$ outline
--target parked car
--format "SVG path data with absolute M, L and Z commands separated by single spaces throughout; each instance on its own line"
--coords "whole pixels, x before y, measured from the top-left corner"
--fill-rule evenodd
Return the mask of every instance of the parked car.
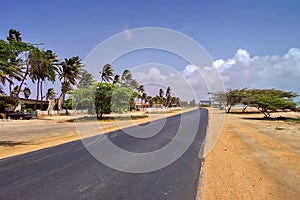
M 22 112 L 18 112 L 16 113 L 12 113 L 8 114 L 8 117 L 11 119 L 24 119 L 22 120 L 26 119 L 28 120 L 32 118 L 32 115 L 30 113 Z

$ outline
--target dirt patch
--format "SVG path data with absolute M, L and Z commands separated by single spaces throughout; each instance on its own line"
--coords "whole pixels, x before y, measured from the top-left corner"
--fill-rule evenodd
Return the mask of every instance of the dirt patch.
M 292 121 L 279 120 L 256 120 L 253 118 L 261 118 L 262 114 L 249 114 L 245 115 L 227 114 L 221 137 L 214 148 L 205 159 L 203 186 L 201 193 L 204 200 L 215 199 L 293 199 L 299 199 L 300 195 L 300 125 Z M 289 117 L 282 113 L 276 113 L 274 117 L 280 116 Z

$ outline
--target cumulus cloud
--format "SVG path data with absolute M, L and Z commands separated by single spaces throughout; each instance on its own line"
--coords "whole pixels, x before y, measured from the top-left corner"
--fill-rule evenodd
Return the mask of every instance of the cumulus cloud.
M 292 48 L 286 54 L 282 55 L 277 55 L 257 56 L 251 57 L 246 50 L 239 49 L 233 57 L 226 60 L 217 60 L 212 64 L 211 68 L 217 69 L 220 73 L 223 79 L 226 88 L 240 88 L 244 87 L 259 88 L 277 88 L 285 90 L 293 91 L 300 94 L 300 86 L 299 82 L 300 78 L 300 49 Z
M 213 85 L 214 81 L 212 77 L 216 77 L 216 75 L 211 73 L 214 70 L 218 71 L 224 83 L 224 88 L 242 88 L 246 87 L 253 88 L 276 88 L 295 92 L 300 94 L 300 86 L 299 82 L 300 78 L 300 49 L 293 48 L 283 55 L 275 55 L 257 56 L 251 57 L 247 50 L 239 49 L 232 58 L 215 60 L 211 66 L 203 66 L 187 65 L 182 72 L 185 76 L 192 84 L 196 84 L 199 79 L 194 76 L 197 71 L 201 74 L 207 85 Z
M 221 91 L 225 89 L 231 89 L 248 87 L 251 88 L 276 88 L 295 92 L 300 94 L 300 86 L 299 82 L 300 78 L 300 49 L 293 48 L 283 55 L 250 56 L 247 50 L 240 49 L 230 58 L 219 59 L 214 61 L 210 66 L 197 66 L 192 64 L 188 65 L 180 72 L 168 67 L 157 65 L 153 67 L 146 68 L 141 71 L 134 71 L 133 74 L 139 83 L 147 85 L 147 92 L 152 91 L 155 96 L 160 87 L 166 89 L 169 85 L 173 90 L 174 94 L 181 97 L 184 101 L 196 97 L 197 100 L 209 98 L 208 92 Z
M 198 68 L 196 65 L 187 65 L 183 71 L 183 75 L 186 77 L 190 77 L 191 76 L 196 72 L 197 72 Z

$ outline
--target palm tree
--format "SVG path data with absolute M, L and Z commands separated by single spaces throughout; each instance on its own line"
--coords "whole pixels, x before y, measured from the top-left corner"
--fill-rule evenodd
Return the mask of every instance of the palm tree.
M 159 97 L 162 98 L 163 98 L 164 93 L 163 89 L 160 89 L 159 92 Z
M 9 32 L 9 34 L 7 38 L 8 41 L 19 42 L 21 42 L 22 41 L 21 34 L 20 32 L 14 29 L 10 29 Z
M 39 98 L 40 90 L 40 84 L 41 80 L 45 80 L 46 74 L 44 73 L 43 66 L 43 58 L 42 51 L 37 48 L 35 48 L 31 53 L 30 66 L 31 64 L 30 73 L 30 78 L 34 84 L 35 82 L 36 84 L 36 100 L 35 109 L 37 109 L 37 102 Z M 36 82 L 37 80 L 37 84 Z
M 154 98 L 151 96 L 147 96 L 145 100 L 145 102 L 149 102 L 151 108 L 153 105 Z
M 4 95 L 4 90 L 2 86 L 0 86 L 0 97 L 3 93 Z
M 144 99 L 144 103 L 146 103 L 146 101 L 147 95 L 144 91 L 141 96 L 142 103 Z
M 138 92 L 142 93 L 146 92 L 145 91 L 144 85 L 140 85 L 137 89 Z
M 120 76 L 119 75 L 115 75 L 114 77 L 113 84 L 119 84 L 120 82 Z
M 106 64 L 105 66 L 104 64 L 102 71 L 100 72 L 101 76 L 101 82 L 106 81 L 104 82 L 109 82 L 113 80 L 113 78 L 112 78 L 114 75 L 114 71 L 111 65 L 110 64 Z
M 60 99 L 62 96 L 62 100 L 61 105 L 63 105 L 65 100 L 65 96 L 68 91 L 71 90 L 72 86 L 76 84 L 76 80 L 79 76 L 81 69 L 83 66 L 81 62 L 81 59 L 77 56 L 73 57 L 68 59 L 66 59 L 61 63 L 61 67 L 59 73 L 59 78 L 61 82 L 61 92 Z
M 54 98 L 56 94 L 54 90 L 54 88 L 49 88 L 46 93 L 45 96 L 46 100 L 53 99 Z
M 95 82 L 93 75 L 89 73 L 85 70 L 83 70 L 81 71 L 80 80 L 78 84 L 78 88 L 86 88 L 94 84 Z
M 139 98 L 142 98 L 141 101 L 142 99 L 143 101 L 142 94 L 145 92 L 144 85 L 140 85 L 141 86 L 138 86 L 137 90 L 139 93 L 138 99 Z
M 123 85 L 128 87 L 131 86 L 132 80 L 133 80 L 131 72 L 128 70 L 124 70 L 124 71 L 121 77 L 121 81 Z
M 171 102 L 171 89 L 168 85 L 168 87 L 166 91 L 166 95 L 165 93 L 166 97 L 166 105 L 167 107 L 171 106 L 169 105 Z
M 31 94 L 31 92 L 30 88 L 26 87 L 23 89 L 23 92 L 24 96 L 27 100 Z
M 30 71 L 30 75 L 29 75 L 33 83 L 37 82 L 36 84 L 37 88 L 36 97 L 36 101 L 35 110 L 37 106 L 37 102 L 39 98 L 39 93 L 40 95 L 40 100 L 43 100 L 43 90 L 42 86 L 44 81 L 48 80 L 53 82 L 55 81 L 56 73 L 58 70 L 56 63 L 58 60 L 56 59 L 56 55 L 50 50 L 44 51 L 37 48 L 36 48 L 32 50 L 31 55 L 30 63 L 31 65 Z
M 22 42 L 21 33 L 18 31 L 14 29 L 9 29 L 9 34 L 7 38 L 8 43 L 6 43 L 6 48 L 3 50 L 8 51 L 4 54 L 8 55 L 6 54 L 10 55 L 6 58 L 6 61 L 7 65 L 3 72 L 5 72 L 6 76 L 6 79 L 9 83 L 9 88 L 10 96 L 12 96 L 12 85 L 14 84 L 13 79 L 15 79 L 21 82 L 22 76 L 23 71 L 22 73 L 23 68 L 20 64 L 22 60 L 18 58 L 20 51 L 20 47 L 19 47 Z M 4 84 L 5 79 L 2 81 Z M 15 90 L 15 96 L 16 94 L 17 90 L 16 92 Z

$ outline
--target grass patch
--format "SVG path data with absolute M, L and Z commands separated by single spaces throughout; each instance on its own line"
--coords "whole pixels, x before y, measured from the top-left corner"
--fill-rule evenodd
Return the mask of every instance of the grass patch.
M 255 120 L 268 121 L 282 121 L 291 123 L 300 124 L 300 118 L 296 118 L 284 117 L 268 118 L 260 117 L 262 118 L 245 118 L 247 117 L 241 119 L 251 120 Z

